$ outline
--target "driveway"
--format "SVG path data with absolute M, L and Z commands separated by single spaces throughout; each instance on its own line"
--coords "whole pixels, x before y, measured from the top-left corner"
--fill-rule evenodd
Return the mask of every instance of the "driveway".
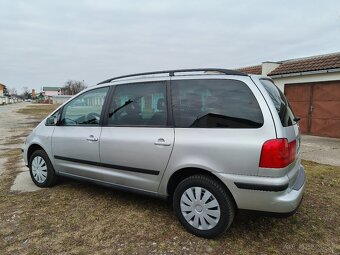
M 25 117 L 24 115 L 17 112 L 18 110 L 26 107 L 32 103 L 21 102 L 19 103 L 0 106 L 0 178 L 5 169 L 5 164 L 14 164 L 4 155 L 12 150 L 20 150 L 23 144 L 25 138 L 30 130 L 32 125 L 35 121 L 33 119 Z M 40 189 L 34 185 L 30 178 L 29 174 L 28 169 L 25 165 L 22 157 L 20 157 L 19 160 L 17 177 L 14 182 L 11 188 L 12 191 L 21 191 L 26 192 L 35 191 Z
M 20 135 L 23 131 L 23 126 L 30 121 L 26 119 L 20 114 L 16 111 L 26 106 L 30 103 L 22 102 L 20 103 L 5 105 L 0 106 L 0 175 L 4 170 L 4 164 L 6 160 L 3 156 L 7 150 L 12 149 L 20 148 L 21 144 L 14 144 L 10 143 L 9 139 L 13 136 Z
M 314 161 L 314 162 L 336 166 L 340 166 L 340 139 L 323 137 L 314 136 L 306 135 L 302 135 L 301 153 L 301 157 L 306 160 Z

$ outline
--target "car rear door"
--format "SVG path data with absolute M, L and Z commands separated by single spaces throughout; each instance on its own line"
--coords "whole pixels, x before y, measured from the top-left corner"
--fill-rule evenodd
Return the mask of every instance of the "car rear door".
M 290 161 L 292 161 L 281 174 L 282 176 L 286 174 L 289 178 L 289 187 L 292 187 L 295 183 L 300 173 L 301 173 L 300 168 L 301 161 L 300 154 L 300 150 L 301 136 L 298 121 L 299 118 L 295 117 L 295 116 L 289 104 L 289 103 L 284 95 L 271 79 L 262 78 L 260 81 L 270 98 L 267 102 L 272 110 L 273 116 L 274 121 L 276 126 L 277 138 L 286 138 L 288 142 L 288 145 L 290 157 Z M 261 169 L 259 173 L 263 174 L 269 171 L 266 169 Z
M 85 92 L 63 106 L 59 124 L 55 128 L 52 137 L 52 151 L 56 168 L 56 170 L 62 174 L 73 176 L 92 178 L 97 171 L 98 165 L 100 164 L 99 149 L 99 140 L 101 131 L 102 111 L 105 100 L 109 87 L 103 87 Z
M 248 77 L 234 77 L 228 76 L 210 75 L 209 78 L 193 77 L 171 77 L 171 83 L 172 101 L 176 139 L 176 143 L 165 175 L 164 181 L 169 179 L 173 169 L 179 169 L 186 167 L 205 169 L 214 172 L 243 175 L 257 175 L 258 167 L 262 144 L 267 140 L 276 136 L 270 113 L 260 93 Z
M 170 157 L 174 143 L 174 128 L 168 125 L 167 87 L 167 81 L 157 81 L 153 82 L 144 82 L 116 85 L 108 115 L 107 123 L 103 127 L 101 135 L 100 150 L 100 154 L 102 166 L 105 167 L 105 174 L 100 178 L 104 181 L 140 190 L 156 192 Z
M 270 97 L 271 101 L 274 105 L 275 111 L 278 113 L 274 115 L 274 119 L 278 117 L 278 120 L 276 120 L 276 126 L 278 138 L 287 138 L 288 142 L 296 142 L 296 152 L 299 153 L 300 143 L 300 129 L 298 123 L 298 118 L 296 118 L 288 101 L 284 95 L 280 90 L 273 82 L 272 80 L 268 79 L 260 79 L 260 81 Z

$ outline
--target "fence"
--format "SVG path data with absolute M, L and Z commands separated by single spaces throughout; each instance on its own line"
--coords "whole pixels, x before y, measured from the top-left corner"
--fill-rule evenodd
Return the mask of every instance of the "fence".
M 16 98 L 12 98 L 1 96 L 0 97 L 0 105 L 9 104 L 17 103 L 23 101 L 20 99 Z

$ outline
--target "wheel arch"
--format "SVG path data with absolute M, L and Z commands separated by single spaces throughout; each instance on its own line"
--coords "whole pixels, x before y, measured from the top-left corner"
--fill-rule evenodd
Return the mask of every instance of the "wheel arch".
M 31 144 L 28 149 L 27 152 L 27 157 L 28 163 L 30 159 L 32 154 L 36 151 L 38 150 L 42 150 L 46 152 L 47 153 L 45 149 L 40 145 L 36 143 L 32 144 Z
M 56 184 L 57 180 L 58 180 L 57 173 L 56 173 L 52 162 L 48 153 L 44 148 L 44 147 L 39 144 L 35 143 L 33 143 L 28 147 L 27 152 L 28 162 L 29 172 L 32 179 L 36 186 L 41 187 L 41 188 L 46 187 L 50 187 Z M 40 177 L 37 179 L 34 177 L 33 172 L 32 164 L 31 159 L 32 155 L 37 156 L 37 155 L 43 158 L 46 168 L 44 169 L 39 169 L 40 173 Z M 46 176 L 41 173 L 43 172 L 41 171 L 45 171 L 46 175 Z M 40 153 L 35 154 L 38 150 L 39 152 Z M 46 179 L 42 179 L 43 177 L 42 176 L 46 177 L 44 178 Z M 40 167 L 44 165 L 40 165 L 39 167 Z M 40 161 L 39 165 L 42 162 Z
M 226 184 L 221 181 L 218 177 L 211 172 L 207 170 L 200 168 L 190 167 L 186 167 L 188 168 L 184 168 L 180 169 L 173 173 L 169 179 L 166 190 L 169 197 L 172 198 L 174 192 L 178 184 L 183 180 L 193 175 L 203 175 L 210 176 L 224 187 L 225 191 L 229 194 L 233 201 L 235 208 L 237 208 L 237 204 L 234 197 L 233 196 Z

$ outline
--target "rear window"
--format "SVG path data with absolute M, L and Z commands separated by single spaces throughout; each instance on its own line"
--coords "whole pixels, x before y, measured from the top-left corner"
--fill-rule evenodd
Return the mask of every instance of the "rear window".
M 280 119 L 283 127 L 291 126 L 295 123 L 294 120 L 295 117 L 293 112 L 286 98 L 279 88 L 271 81 L 266 79 L 260 79 L 261 82 L 271 98 L 273 102 Z
M 263 118 L 261 110 L 255 97 L 247 85 L 241 81 L 233 80 L 215 80 L 176 80 L 171 82 L 172 92 L 172 98 L 175 127 L 188 128 L 260 128 L 263 124 Z

